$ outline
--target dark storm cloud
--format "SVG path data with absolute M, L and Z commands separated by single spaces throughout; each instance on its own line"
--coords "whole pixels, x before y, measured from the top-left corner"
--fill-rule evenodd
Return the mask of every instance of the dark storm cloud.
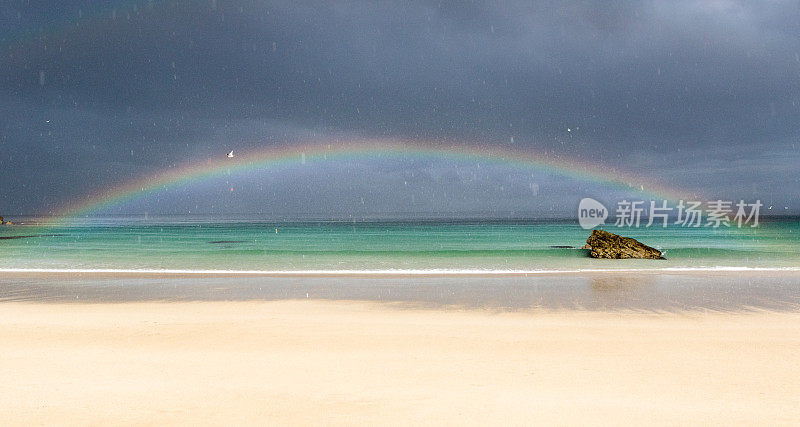
M 0 58 L 3 161 L 1 203 L 13 211 L 46 210 L 55 199 L 72 197 L 106 182 L 119 182 L 142 173 L 210 155 L 232 145 L 244 149 L 299 140 L 355 136 L 478 141 L 487 144 L 516 144 L 571 157 L 594 159 L 617 168 L 663 179 L 667 186 L 683 187 L 718 197 L 770 197 L 773 202 L 800 207 L 800 7 L 797 2 L 678 1 L 612 2 L 259 2 L 223 1 L 122 3 L 111 9 L 102 2 L 61 3 L 44 7 L 13 1 L 1 5 Z M 502 170 L 471 185 L 452 189 L 452 179 L 430 172 L 431 179 L 415 193 L 500 194 L 476 210 L 517 208 L 528 183 L 505 186 Z M 402 169 L 378 184 L 379 171 L 362 167 L 353 179 L 387 187 L 401 177 Z M 373 201 L 389 210 L 392 190 Z M 352 199 L 354 189 L 341 188 L 341 199 Z M 544 204 L 560 199 L 555 193 Z M 464 204 L 487 199 L 477 196 Z

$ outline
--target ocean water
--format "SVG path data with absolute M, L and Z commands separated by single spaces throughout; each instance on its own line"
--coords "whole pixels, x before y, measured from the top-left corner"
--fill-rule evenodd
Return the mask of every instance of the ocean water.
M 674 227 L 628 228 L 602 227 L 609 231 L 635 238 L 664 252 L 668 260 L 596 260 L 588 257 L 588 251 L 581 249 L 590 233 L 571 222 L 460 221 L 456 222 L 270 222 L 248 221 L 216 222 L 186 219 L 128 220 L 120 218 L 70 226 L 47 226 L 19 225 L 0 227 L 0 270 L 52 269 L 298 271 L 478 270 L 499 271 L 553 271 L 607 269 L 661 269 L 750 267 L 755 268 L 800 269 L 800 222 L 797 218 L 762 222 L 757 228 L 688 228 Z

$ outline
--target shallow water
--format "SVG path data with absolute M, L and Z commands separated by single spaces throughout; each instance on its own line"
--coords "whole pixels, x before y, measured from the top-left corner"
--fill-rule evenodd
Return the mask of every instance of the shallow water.
M 587 251 L 581 249 L 589 233 L 572 223 L 536 222 L 436 222 L 337 223 L 237 222 L 215 223 L 206 221 L 168 220 L 148 223 L 120 220 L 69 226 L 24 226 L 0 227 L 0 269 L 138 269 L 298 271 L 313 270 L 551 270 L 746 267 L 773 268 L 800 268 L 800 223 L 797 219 L 763 222 L 758 228 L 624 228 L 604 227 L 610 231 L 636 238 L 663 251 L 668 260 L 596 260 L 587 257 Z
M 556 309 L 597 309 L 674 310 L 697 309 L 739 310 L 744 308 L 797 309 L 800 299 L 800 225 L 796 219 L 762 223 L 758 228 L 605 228 L 635 238 L 664 251 L 667 260 L 594 260 L 581 248 L 590 233 L 573 224 L 550 222 L 449 222 L 299 223 L 246 221 L 215 223 L 206 220 L 166 219 L 147 222 L 115 219 L 70 226 L 17 226 L 0 228 L 0 301 L 90 301 L 263 300 L 309 298 L 380 301 L 415 306 L 451 306 L 513 310 L 533 308 Z M 536 272 L 528 277 L 491 277 L 490 273 Z M 346 273 L 341 277 L 308 277 L 308 271 Z M 66 270 L 70 273 L 13 273 L 17 270 Z M 155 275 L 125 274 L 122 270 L 159 272 Z M 269 277 L 278 271 L 298 273 L 292 277 Z M 255 273 L 234 277 L 225 271 Z M 455 277 L 455 273 L 477 273 L 484 275 Z M 733 268 L 750 269 L 742 272 L 717 272 Z M 398 272 L 408 277 L 380 276 Z M 423 277 L 430 272 L 440 277 Z M 190 276 L 202 270 L 212 272 Z M 112 272 L 100 275 L 102 268 Z

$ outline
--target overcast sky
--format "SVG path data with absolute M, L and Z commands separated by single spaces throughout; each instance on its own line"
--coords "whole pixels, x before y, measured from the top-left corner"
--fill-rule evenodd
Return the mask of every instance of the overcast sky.
M 526 1 L 522 2 L 160 1 L 92 1 L 34 2 L 11 0 L 0 3 L 0 214 L 45 213 L 84 194 L 187 161 L 203 162 L 233 149 L 243 153 L 264 146 L 328 140 L 400 138 L 423 141 L 516 146 L 607 165 L 712 198 L 760 200 L 792 214 L 800 213 L 800 7 L 798 1 Z M 498 165 L 431 159 L 356 159 L 263 171 L 183 186 L 114 208 L 119 212 L 196 213 L 256 213 L 264 215 L 380 216 L 386 214 L 464 216 L 554 216 L 571 214 L 582 196 L 610 201 L 625 195 L 609 188 L 540 171 Z M 232 178 L 240 192 L 226 191 Z

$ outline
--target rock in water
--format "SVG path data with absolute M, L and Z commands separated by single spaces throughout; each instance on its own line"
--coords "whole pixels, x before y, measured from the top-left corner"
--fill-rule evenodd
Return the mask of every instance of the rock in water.
M 591 248 L 590 256 L 594 258 L 615 259 L 629 259 L 633 258 L 650 259 L 665 259 L 660 251 L 656 249 L 643 244 L 632 238 L 624 237 L 601 230 L 593 230 L 591 235 L 587 241 L 587 245 Z

